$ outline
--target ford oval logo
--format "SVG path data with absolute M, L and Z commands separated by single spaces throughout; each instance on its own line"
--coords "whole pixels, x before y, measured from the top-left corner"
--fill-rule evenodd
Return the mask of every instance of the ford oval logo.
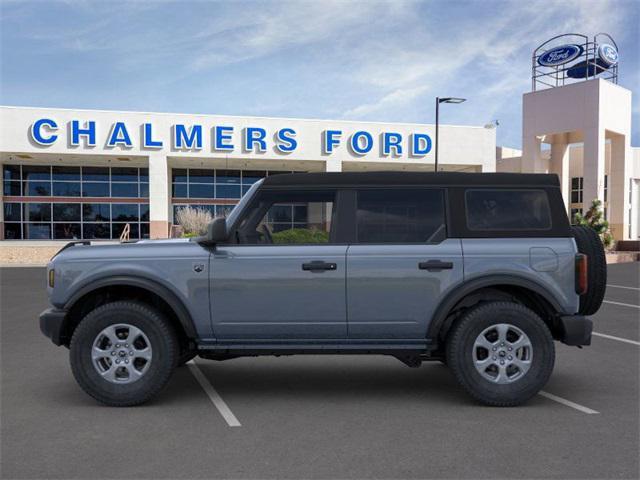
M 613 46 L 609 44 L 601 44 L 598 49 L 598 58 L 608 66 L 615 65 L 618 61 L 618 53 L 617 49 Z
M 583 51 L 583 47 L 578 45 L 570 44 L 559 46 L 549 50 L 548 50 L 538 57 L 538 63 L 542 66 L 552 67 L 567 63 L 575 59 L 581 55 Z

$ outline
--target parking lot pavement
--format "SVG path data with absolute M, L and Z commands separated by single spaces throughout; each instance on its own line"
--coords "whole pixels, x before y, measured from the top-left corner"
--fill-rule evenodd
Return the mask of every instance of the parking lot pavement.
M 194 478 L 217 477 L 250 478 L 615 478 L 636 478 L 640 475 L 638 459 L 640 428 L 640 346 L 595 336 L 592 345 L 581 350 L 558 344 L 555 372 L 544 391 L 598 412 L 591 415 L 539 395 L 523 407 L 505 409 L 483 407 L 471 402 L 443 365 L 432 363 L 411 370 L 391 357 L 315 356 L 248 358 L 222 362 L 196 361 L 197 366 L 242 426 L 230 428 L 188 367 L 178 368 L 167 389 L 153 402 L 140 408 L 117 409 L 99 406 L 76 386 L 69 369 L 67 350 L 53 346 L 38 330 L 37 316 L 47 305 L 44 287 L 44 269 L 0 269 L 1 405 L 1 478 Z M 594 331 L 638 341 L 640 310 L 607 303 L 594 318 Z M 609 266 L 609 284 L 639 287 L 640 268 L 637 263 Z M 609 287 L 607 300 L 640 305 L 634 296 Z

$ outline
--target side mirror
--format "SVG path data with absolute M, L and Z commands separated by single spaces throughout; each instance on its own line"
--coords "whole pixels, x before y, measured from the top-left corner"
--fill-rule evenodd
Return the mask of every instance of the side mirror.
M 213 221 L 209 223 L 208 227 L 207 238 L 207 242 L 213 244 L 222 243 L 226 241 L 228 237 L 228 233 L 227 229 L 226 220 L 224 217 L 216 217 Z

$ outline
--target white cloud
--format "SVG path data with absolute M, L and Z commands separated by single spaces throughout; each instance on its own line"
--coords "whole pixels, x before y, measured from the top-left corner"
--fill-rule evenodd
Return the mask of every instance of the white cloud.
M 358 119 L 399 109 L 422 94 L 449 93 L 453 85 L 465 85 L 477 97 L 491 98 L 494 105 L 501 102 L 496 93 L 502 93 L 501 97 L 513 98 L 512 94 L 519 95 L 528 83 L 531 52 L 536 45 L 556 34 L 577 31 L 592 35 L 604 29 L 616 31 L 625 15 L 613 1 L 599 1 L 569 0 L 562 2 L 512 2 L 496 16 L 479 20 L 470 17 L 453 20 L 448 19 L 455 34 L 433 40 L 428 33 L 413 24 L 415 42 L 407 43 L 403 37 L 397 42 L 389 42 L 371 58 L 363 63 L 354 73 L 360 84 L 379 90 L 377 99 L 352 107 L 344 113 L 347 118 Z M 420 20 L 433 27 L 434 20 L 428 17 Z M 369 49 L 368 45 L 361 45 L 361 50 Z M 382 62 L 379 55 L 390 60 Z
M 38 46 L 37 54 L 57 55 L 54 68 L 94 61 L 92 75 L 118 79 L 118 97 L 158 101 L 144 108 L 164 108 L 162 101 L 169 98 L 178 109 L 191 107 L 207 97 L 212 100 L 201 108 L 218 109 L 223 102 L 230 113 L 257 113 L 317 117 L 329 115 L 357 120 L 430 121 L 434 96 L 439 95 L 463 96 L 470 99 L 463 107 L 447 109 L 447 120 L 480 125 L 500 115 L 501 123 L 507 115 L 514 124 L 510 129 L 519 137 L 520 95 L 529 89 L 531 52 L 539 43 L 557 34 L 574 31 L 590 35 L 607 30 L 616 37 L 629 28 L 629 12 L 638 9 L 637 1 L 542 0 L 445 2 L 393 1 L 305 1 L 287 2 L 263 1 L 209 2 L 120 2 L 100 3 L 84 0 L 69 0 L 65 3 L 11 2 L 2 11 L 3 23 L 9 17 L 21 19 L 14 42 Z M 637 73 L 621 70 L 622 78 L 637 78 Z M 620 51 L 622 59 L 638 52 Z M 634 97 L 634 106 L 637 113 L 639 96 Z M 189 102 L 188 96 L 198 97 L 198 102 Z M 77 92 L 70 92 L 69 97 L 78 98 Z M 4 63 L 5 72 L 14 66 Z

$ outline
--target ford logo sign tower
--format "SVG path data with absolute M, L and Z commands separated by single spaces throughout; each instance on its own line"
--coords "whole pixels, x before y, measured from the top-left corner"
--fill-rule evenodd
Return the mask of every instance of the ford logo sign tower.
M 609 44 L 601 44 L 598 48 L 598 57 L 601 61 L 610 66 L 616 65 L 618 61 L 618 53 L 617 48 Z
M 592 38 L 581 34 L 571 33 L 556 36 L 543 43 L 533 51 L 532 60 L 532 90 L 557 87 L 583 80 L 589 80 L 597 77 L 617 83 L 618 75 L 618 48 L 612 37 L 605 33 L 599 33 Z
M 574 60 L 582 54 L 584 50 L 582 46 L 571 44 L 567 44 L 548 50 L 538 57 L 538 64 L 542 66 L 553 67 L 568 63 Z

